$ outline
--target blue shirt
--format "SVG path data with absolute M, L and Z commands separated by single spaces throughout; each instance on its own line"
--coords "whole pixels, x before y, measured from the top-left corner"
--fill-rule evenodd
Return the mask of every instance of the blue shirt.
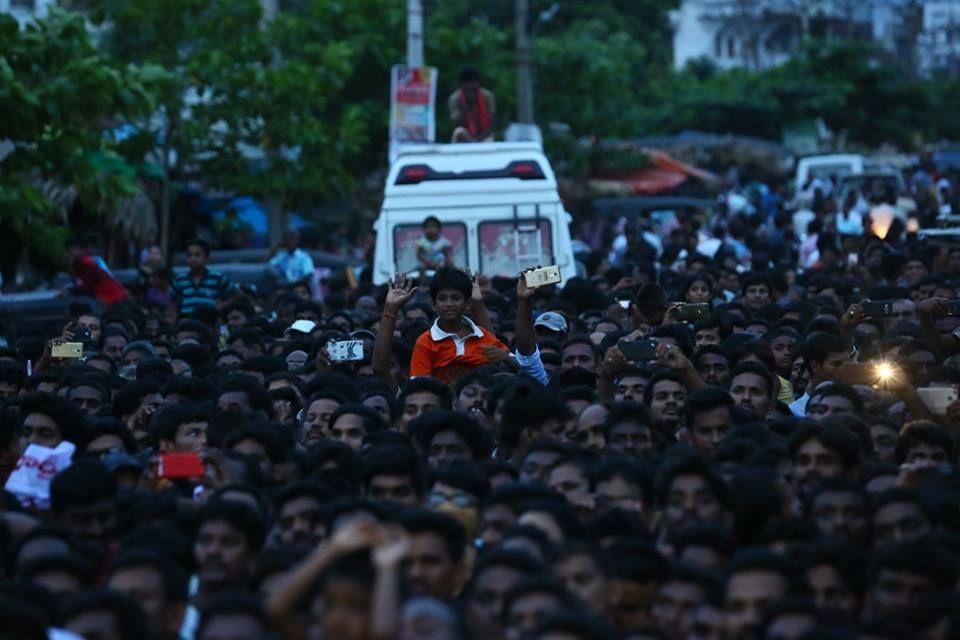
M 232 293 L 235 287 L 232 281 L 221 273 L 205 269 L 204 273 L 199 280 L 195 280 L 189 271 L 176 276 L 172 284 L 173 292 L 178 299 L 179 311 L 180 316 L 191 314 L 197 306 L 216 306 L 219 301 Z
M 298 282 L 313 275 L 314 271 L 314 264 L 311 256 L 306 252 L 301 249 L 297 248 L 292 253 L 285 249 L 283 249 L 269 261 L 269 265 L 280 272 L 284 277 L 287 283 Z

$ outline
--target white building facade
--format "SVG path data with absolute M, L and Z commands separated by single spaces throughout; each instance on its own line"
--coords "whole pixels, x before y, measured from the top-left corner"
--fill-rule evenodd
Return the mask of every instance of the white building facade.
M 806 36 L 841 38 L 855 37 L 873 40 L 902 60 L 911 61 L 920 73 L 928 73 L 937 68 L 953 65 L 960 59 L 960 0 L 681 0 L 679 8 L 672 12 L 674 66 L 679 69 L 696 60 L 707 60 L 719 69 L 744 68 L 760 70 L 776 66 L 788 60 Z
M 0 0 L 0 13 L 7 13 L 12 15 L 22 25 L 37 17 L 41 17 L 45 16 L 49 8 L 58 4 L 57 0 Z

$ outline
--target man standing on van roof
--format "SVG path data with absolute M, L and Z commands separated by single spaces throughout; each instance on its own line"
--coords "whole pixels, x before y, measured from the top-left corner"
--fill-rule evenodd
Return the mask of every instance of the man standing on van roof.
M 460 88 L 450 95 L 448 103 L 451 119 L 455 127 L 451 142 L 485 142 L 493 140 L 493 125 L 496 109 L 495 97 L 492 92 L 481 87 L 479 71 L 472 67 L 464 67 L 459 74 Z

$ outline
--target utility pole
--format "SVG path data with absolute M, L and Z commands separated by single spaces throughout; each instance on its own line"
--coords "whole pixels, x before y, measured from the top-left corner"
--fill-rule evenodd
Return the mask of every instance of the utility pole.
M 516 90 L 517 96 L 517 121 L 522 124 L 534 124 L 534 114 L 529 37 L 527 32 L 529 20 L 529 0 L 515 0 L 515 30 L 517 78 Z
M 407 65 L 411 68 L 416 68 L 424 66 L 423 14 L 422 4 L 421 0 L 408 0 L 407 31 Z

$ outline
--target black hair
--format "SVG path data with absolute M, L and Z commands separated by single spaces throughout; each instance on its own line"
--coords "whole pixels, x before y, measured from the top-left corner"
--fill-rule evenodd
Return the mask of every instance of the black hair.
M 546 568 L 537 560 L 526 552 L 502 549 L 491 549 L 480 554 L 476 560 L 470 581 L 464 591 L 468 596 L 483 573 L 489 569 L 496 567 L 506 567 L 528 576 L 533 576 L 543 573 Z
M 816 386 L 818 387 L 811 393 L 811 397 L 820 397 L 839 396 L 848 400 L 852 404 L 854 414 L 861 414 L 864 410 L 864 404 L 860 395 L 852 386 L 839 382 L 829 382 Z
M 431 393 L 438 397 L 439 409 L 452 410 L 453 397 L 449 386 L 436 379 L 428 377 L 416 377 L 411 379 L 403 385 L 398 402 L 399 408 L 402 414 L 407 398 L 411 395 L 418 393 Z
M 483 502 L 491 492 L 490 480 L 479 465 L 459 461 L 455 463 L 444 465 L 431 471 L 427 478 L 427 485 L 432 486 L 438 483 L 446 484 L 476 497 L 479 502 Z
M 751 286 L 765 285 L 772 297 L 774 289 L 769 277 L 765 274 L 757 272 L 751 272 L 744 275 L 741 280 L 741 293 L 745 294 L 748 287 Z
M 190 402 L 216 402 L 217 398 L 220 394 L 216 386 L 211 382 L 202 378 L 171 378 L 163 387 L 161 393 L 165 396 L 175 395 L 184 397 Z
M 729 510 L 732 505 L 732 501 L 727 484 L 713 469 L 705 460 L 689 453 L 680 453 L 666 459 L 657 470 L 654 483 L 656 503 L 662 507 L 666 505 L 670 488 L 676 478 L 685 475 L 696 475 L 703 479 L 724 509 Z
M 452 562 L 456 563 L 462 560 L 466 551 L 467 539 L 466 531 L 460 521 L 446 514 L 422 509 L 408 511 L 400 517 L 399 523 L 409 534 L 432 533 L 443 539 L 448 556 Z
M 915 421 L 906 424 L 899 433 L 895 449 L 895 461 L 899 464 L 904 463 L 911 449 L 918 444 L 925 444 L 943 449 L 950 464 L 954 463 L 956 456 L 956 442 L 947 430 L 935 423 L 922 421 Z
M 680 385 L 686 390 L 686 385 L 679 373 L 671 369 L 666 369 L 657 372 L 650 376 L 647 384 L 644 390 L 644 404 L 648 406 L 652 404 L 655 386 L 661 382 L 666 381 L 674 382 Z
M 730 557 L 736 550 L 735 542 L 729 530 L 725 527 L 714 524 L 695 524 L 680 531 L 676 534 L 674 544 L 676 557 L 680 557 L 685 549 L 689 547 L 707 547 L 715 551 L 721 556 Z
M 647 466 L 631 458 L 621 457 L 603 457 L 593 468 L 590 475 L 591 490 L 595 491 L 598 484 L 617 478 L 621 478 L 627 482 L 640 488 L 644 500 L 648 499 L 651 487 L 651 478 Z
M 686 398 L 684 412 L 688 426 L 692 427 L 696 415 L 709 412 L 722 407 L 727 407 L 732 415 L 735 404 L 733 399 L 728 391 L 720 387 L 714 386 L 706 386 L 692 391 Z
M 76 443 L 79 448 L 85 450 L 93 440 L 104 435 L 113 435 L 120 438 L 125 452 L 132 453 L 136 451 L 137 447 L 136 441 L 130 429 L 116 418 L 100 416 L 92 416 L 85 421 L 83 433 Z
M 51 573 L 66 573 L 74 577 L 80 584 L 83 589 L 91 586 L 93 582 L 93 568 L 87 560 L 75 554 L 56 554 L 39 556 L 23 563 L 17 571 L 17 578 L 29 581 L 40 575 Z
M 768 367 L 761 363 L 748 361 L 749 362 L 742 362 L 734 367 L 730 373 L 729 378 L 731 386 L 735 377 L 742 374 L 747 373 L 756 375 L 762 378 L 767 386 L 767 396 L 772 399 L 776 397 L 777 385 L 775 374 Z
M 479 83 L 481 79 L 479 71 L 474 66 L 463 66 L 460 71 L 458 78 L 461 83 L 475 82 Z
M 871 518 L 880 510 L 892 504 L 903 503 L 915 504 L 921 511 L 930 523 L 934 524 L 936 519 L 932 510 L 929 505 L 925 495 L 914 489 L 903 487 L 894 487 L 873 496 L 869 502 L 870 514 Z
M 541 388 L 527 390 L 518 388 L 515 393 L 504 402 L 500 427 L 500 441 L 505 448 L 511 450 L 519 444 L 522 433 L 527 429 L 539 430 L 543 424 L 552 419 L 565 420 L 569 415 L 569 411 L 556 392 Z
M 107 499 L 112 501 L 116 500 L 117 485 L 113 475 L 100 462 L 88 460 L 79 460 L 55 476 L 50 484 L 50 499 L 51 509 L 54 514 L 62 515 L 66 509 L 79 505 L 88 505 L 100 500 Z
M 31 594 L 23 592 L 21 588 L 26 585 L 10 583 L 10 587 L 16 587 L 19 593 L 15 594 L 7 593 L 0 593 L 0 629 L 16 630 L 14 635 L 6 636 L 12 639 L 23 640 L 47 640 L 48 636 L 47 628 L 51 621 L 48 612 L 44 611 L 42 605 L 32 601 Z M 40 592 L 46 593 L 44 589 L 37 587 Z
M 868 570 L 868 584 L 873 585 L 882 571 L 892 571 L 920 575 L 930 580 L 940 589 L 953 590 L 959 574 L 956 558 L 931 539 L 920 538 L 915 540 L 885 544 L 874 551 Z
M 206 628 L 218 616 L 229 616 L 234 615 L 254 618 L 265 630 L 273 630 L 272 624 L 264 609 L 261 599 L 253 594 L 242 591 L 234 591 L 220 594 L 202 608 L 199 623 L 196 632 L 196 638 L 202 638 Z
M 147 428 L 154 443 L 162 441 L 171 441 L 175 439 L 177 430 L 181 425 L 194 422 L 209 422 L 213 415 L 213 408 L 208 405 L 191 403 L 187 402 L 162 405 L 150 418 Z
M 370 435 L 387 429 L 387 425 L 376 411 L 365 405 L 354 403 L 347 403 L 339 406 L 331 415 L 328 424 L 331 429 L 340 418 L 345 415 L 356 415 L 360 417 L 366 435 Z M 317 398 L 311 398 L 311 404 L 312 402 Z
M 184 603 L 188 602 L 189 577 L 185 571 L 174 561 L 154 551 L 142 549 L 135 549 L 123 552 L 114 560 L 111 570 L 112 575 L 123 569 L 148 568 L 158 573 L 161 577 L 163 583 L 164 595 L 167 601 L 173 603 Z
M 430 215 L 425 218 L 422 223 L 422 227 L 425 227 L 430 224 L 433 224 L 439 227 L 442 227 L 440 220 L 435 216 Z
M 788 447 L 791 456 L 795 456 L 800 448 L 807 442 L 814 439 L 818 440 L 823 446 L 833 451 L 840 457 L 843 467 L 848 470 L 855 468 L 861 463 L 861 450 L 859 441 L 856 435 L 842 428 L 813 424 L 804 422 L 797 425 L 788 438 Z
M 797 571 L 796 565 L 785 556 L 776 553 L 762 548 L 753 547 L 740 550 L 732 557 L 726 568 L 726 579 L 728 580 L 736 574 L 751 571 L 768 571 L 780 575 L 784 580 L 788 588 L 792 585 L 796 577 Z
M 79 410 L 68 401 L 60 397 L 44 393 L 38 393 L 27 396 L 21 400 L 19 408 L 20 425 L 21 429 L 27 417 L 33 414 L 40 414 L 48 416 L 56 425 L 63 439 L 74 443 L 81 434 L 83 417 Z
M 146 618 L 139 602 L 134 598 L 125 594 L 104 589 L 95 590 L 79 592 L 67 600 L 63 612 L 62 618 L 66 624 L 70 620 L 85 614 L 95 612 L 106 612 L 113 618 L 116 629 L 121 640 L 141 640 L 150 636 Z
M 158 383 L 152 380 L 136 380 L 126 384 L 115 394 L 112 406 L 114 415 L 119 418 L 133 414 L 138 408 L 143 398 L 148 395 L 161 393 Z
M 637 583 L 660 582 L 667 574 L 669 567 L 667 560 L 657 550 L 652 541 L 619 539 L 609 546 L 608 553 L 617 560 L 613 566 L 614 576 L 623 580 Z
M 420 463 L 415 451 L 408 447 L 392 445 L 384 445 L 371 448 L 363 454 L 362 459 L 364 483 L 365 490 L 369 491 L 371 481 L 375 477 L 380 475 L 409 477 L 412 486 L 417 496 L 422 498 L 424 491 L 424 478 Z
M 565 637 L 572 636 L 580 640 L 615 640 L 620 637 L 616 630 L 609 626 L 606 621 L 579 610 L 574 611 L 566 610 L 547 615 L 539 625 L 532 637 L 538 638 L 548 635 L 561 635 Z
M 244 440 L 252 440 L 263 446 L 272 464 L 279 463 L 286 459 L 287 451 L 290 445 L 289 438 L 285 438 L 282 429 L 278 423 L 254 419 L 246 421 L 230 430 L 224 437 L 221 446 L 224 450 L 231 449 Z
M 205 256 L 209 257 L 211 249 L 210 243 L 203 239 L 198 237 L 194 237 L 187 242 L 186 247 L 187 248 L 194 246 L 201 248 Z
M 832 353 L 846 353 L 846 349 L 842 338 L 838 335 L 820 332 L 815 332 L 807 335 L 805 339 L 800 345 L 799 351 L 804 361 L 804 366 L 809 369 L 812 362 L 823 363 Z
M 443 410 L 429 412 L 411 421 L 407 426 L 407 432 L 411 438 L 418 442 L 423 452 L 428 452 L 433 439 L 439 432 L 450 431 L 456 433 L 467 445 L 474 460 L 479 461 L 489 458 L 493 450 L 494 444 L 489 432 L 471 417 L 462 413 Z
M 273 406 L 269 396 L 257 379 L 245 374 L 235 374 L 228 377 L 220 389 L 220 395 L 232 392 L 241 392 L 246 394 L 247 398 L 254 413 L 261 412 L 271 419 L 274 415 Z
M 583 610 L 584 605 L 553 577 L 541 576 L 523 578 L 509 589 L 505 595 L 502 616 L 503 624 L 507 624 L 511 608 L 517 600 L 529 594 L 549 594 L 557 600 L 559 611 Z
M 262 548 L 266 537 L 266 525 L 261 515 L 248 504 L 231 500 L 219 499 L 210 499 L 212 500 L 202 507 L 197 516 L 197 530 L 199 531 L 205 523 L 214 522 L 223 522 L 242 534 L 246 539 L 248 548 L 255 552 Z
M 458 269 L 450 267 L 442 267 L 437 269 L 430 283 L 430 295 L 432 300 L 436 300 L 441 290 L 454 290 L 462 294 L 465 300 L 469 300 L 472 292 L 473 284 L 469 276 Z

